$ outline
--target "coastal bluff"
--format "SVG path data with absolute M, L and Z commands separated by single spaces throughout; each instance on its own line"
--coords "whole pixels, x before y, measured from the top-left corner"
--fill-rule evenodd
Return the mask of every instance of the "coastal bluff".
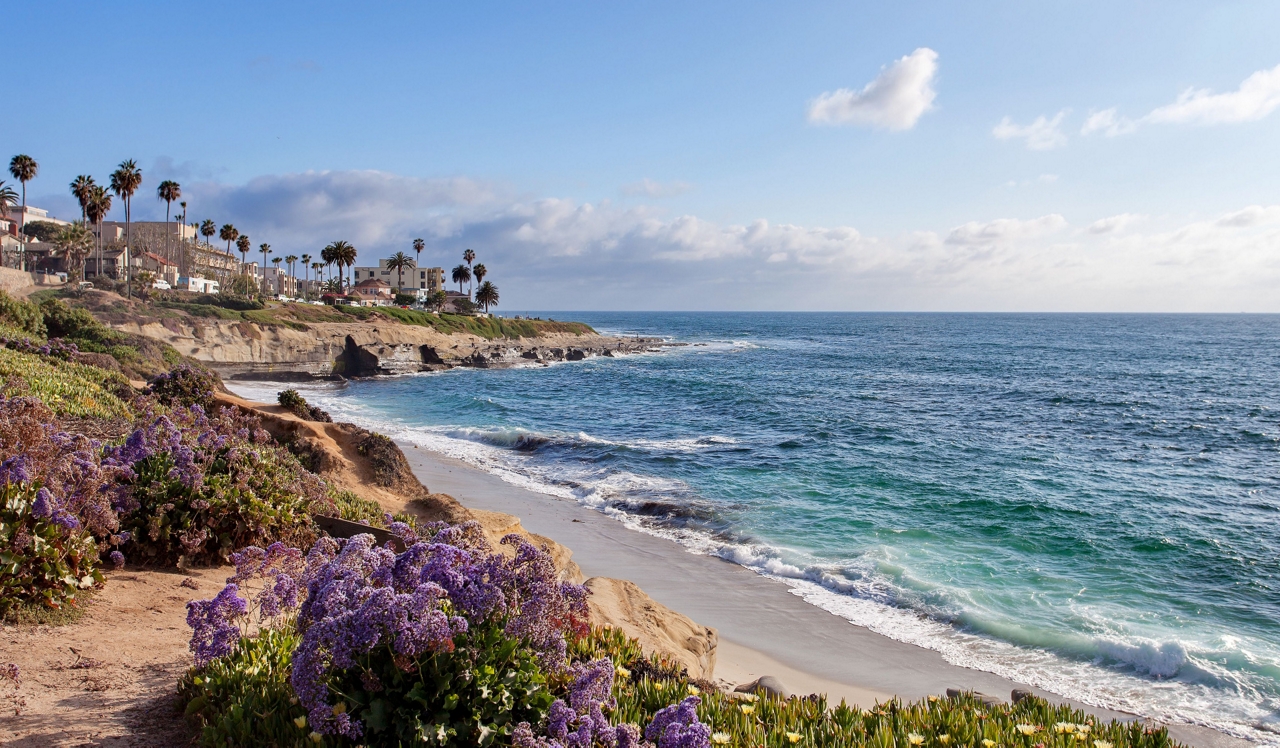
M 268 325 L 240 320 L 168 318 L 147 320 L 111 321 L 112 328 L 162 341 L 181 353 L 216 370 L 224 379 L 300 380 L 357 377 L 442 370 L 456 367 L 503 368 L 652 351 L 664 344 L 658 338 L 614 337 L 588 333 L 549 332 L 533 337 L 487 339 L 467 332 L 444 333 L 433 328 L 390 321 L 316 322 L 300 325 Z

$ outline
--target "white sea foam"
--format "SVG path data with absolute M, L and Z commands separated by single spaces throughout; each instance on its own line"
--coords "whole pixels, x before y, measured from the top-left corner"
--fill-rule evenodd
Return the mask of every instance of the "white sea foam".
M 523 459 L 514 448 L 561 438 L 608 444 L 588 435 L 550 436 L 527 431 L 452 427 L 421 427 L 393 421 L 353 399 L 334 397 L 337 386 L 308 384 L 303 394 L 339 418 L 379 430 L 395 438 L 467 463 L 521 488 L 577 501 L 597 509 L 636 530 L 675 541 L 691 552 L 721 557 L 783 583 L 801 599 L 887 637 L 935 651 L 952 664 L 994 673 L 1094 706 L 1140 714 L 1166 722 L 1204 725 L 1262 745 L 1280 745 L 1275 704 L 1238 679 L 1238 675 L 1216 662 L 1226 641 L 1213 648 L 1197 642 L 1153 639 L 1117 633 L 1079 642 L 1080 649 L 1097 653 L 1094 660 L 1063 657 L 1043 649 L 1019 646 L 946 623 L 903 605 L 902 591 L 870 569 L 838 568 L 791 550 L 757 543 L 730 543 L 694 527 L 665 525 L 625 510 L 636 496 L 689 496 L 688 487 L 678 481 L 624 472 L 593 471 Z M 734 443 L 730 439 L 636 440 L 627 446 L 673 451 L 702 449 Z M 256 400 L 273 401 L 280 385 L 232 382 L 235 392 Z M 1204 674 L 1204 679 L 1178 678 L 1190 669 Z M 1239 687 L 1235 696 L 1222 687 L 1233 682 Z M 1114 663 L 1128 664 L 1130 669 L 1112 667 Z

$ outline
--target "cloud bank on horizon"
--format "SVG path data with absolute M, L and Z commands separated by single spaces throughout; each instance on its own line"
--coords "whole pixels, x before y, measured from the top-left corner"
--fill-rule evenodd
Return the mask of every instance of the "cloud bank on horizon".
M 427 240 L 423 264 L 451 266 L 465 247 L 480 252 L 510 309 L 694 309 L 1111 310 L 1263 310 L 1271 308 L 1280 273 L 1280 205 L 1254 205 L 1203 219 L 1120 214 L 1074 223 L 1061 214 L 975 220 L 944 229 L 923 228 L 888 236 L 869 236 L 850 226 L 802 226 L 759 219 L 742 225 L 717 223 L 691 215 L 668 215 L 657 207 L 520 195 L 505 186 L 468 178 L 424 179 L 377 171 L 329 171 L 262 176 L 237 186 L 208 180 L 183 187 L 202 213 L 233 216 L 238 229 L 284 252 L 312 251 L 339 237 L 354 243 L 366 259 L 408 250 L 413 237 Z

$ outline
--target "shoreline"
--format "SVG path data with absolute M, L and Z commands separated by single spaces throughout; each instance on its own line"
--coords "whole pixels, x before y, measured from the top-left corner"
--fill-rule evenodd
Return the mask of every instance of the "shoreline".
M 1008 701 L 1013 688 L 1029 691 L 1057 703 L 1067 703 L 1103 719 L 1140 720 L 1136 715 L 1091 706 L 987 672 L 949 664 L 940 653 L 881 635 L 804 601 L 782 583 L 717 557 L 696 554 L 672 541 L 632 529 L 605 514 L 571 500 L 520 487 L 462 461 L 407 442 L 399 443 L 417 477 L 434 492 L 449 494 L 467 508 L 502 512 L 520 517 L 524 527 L 568 547 L 586 577 L 599 576 L 630 580 L 660 603 L 718 631 L 720 640 L 714 678 L 740 685 L 762 675 L 776 676 L 793 694 L 826 693 L 833 702 L 843 698 L 865 708 L 895 696 L 910 700 L 945 694 L 948 688 L 977 691 Z M 1171 737 L 1188 745 L 1207 748 L 1232 748 L 1254 744 L 1202 725 L 1168 724 Z

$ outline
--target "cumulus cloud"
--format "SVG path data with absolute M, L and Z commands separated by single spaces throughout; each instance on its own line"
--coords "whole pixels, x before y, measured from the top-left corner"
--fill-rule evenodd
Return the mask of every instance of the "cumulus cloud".
M 972 221 L 952 229 L 946 240 L 947 245 L 977 246 L 1003 244 L 1037 237 L 1063 229 L 1068 225 L 1066 220 L 1061 214 L 1051 214 L 1028 220 L 1010 219 L 999 219 L 987 222 Z
M 933 86 L 937 70 L 938 53 L 928 48 L 920 48 L 887 66 L 878 76 L 859 91 L 842 88 L 832 92 L 825 92 L 811 102 L 808 111 L 808 121 L 817 124 L 834 125 L 857 124 L 897 131 L 912 129 L 922 115 L 932 108 L 936 93 Z
M 1244 80 L 1236 90 L 1217 94 L 1207 89 L 1188 88 L 1181 93 L 1175 102 L 1155 109 L 1135 121 L 1118 115 L 1116 107 L 1091 113 L 1081 131 L 1082 136 L 1101 133 L 1109 137 L 1134 133 L 1142 124 L 1192 124 L 1207 125 L 1243 123 L 1262 119 L 1280 107 L 1280 64 L 1274 68 L 1257 71 Z
M 427 239 L 423 265 L 456 265 L 464 248 L 475 249 L 502 290 L 505 309 L 738 309 L 1233 310 L 1280 311 L 1274 289 L 1280 282 L 1280 205 L 1255 205 L 1188 223 L 1120 214 L 1066 235 L 1067 221 L 1061 214 L 967 222 L 940 233 L 925 227 L 899 234 L 867 235 L 848 225 L 812 226 L 764 220 L 725 224 L 689 214 L 671 215 L 651 205 L 624 205 L 517 194 L 504 185 L 463 178 L 419 179 L 381 172 L 345 171 L 262 176 L 239 186 L 210 182 L 183 184 L 195 217 L 233 223 L 257 242 L 268 242 L 281 253 L 315 252 L 337 238 L 353 242 L 363 263 L 409 249 L 413 237 Z
M 1042 115 L 1028 125 L 1016 125 L 1008 115 L 1002 119 L 993 130 L 993 135 L 999 140 L 1024 139 L 1029 150 L 1049 150 L 1065 146 L 1068 138 L 1059 128 L 1069 110 L 1064 109 L 1051 119 Z
M 642 197 L 659 198 L 670 197 L 686 193 L 692 190 L 692 185 L 684 181 L 660 182 L 647 178 L 622 186 L 620 191 L 624 195 L 634 197 L 638 196 Z
M 1091 112 L 1081 130 L 1081 135 L 1089 135 L 1100 132 L 1110 137 L 1132 133 L 1137 129 L 1138 123 L 1123 117 L 1118 116 L 1116 107 L 1101 111 Z
M 1088 232 L 1096 235 L 1105 234 L 1122 231 L 1131 224 L 1146 218 L 1146 216 L 1137 214 L 1123 213 L 1097 220 L 1087 228 Z
M 1207 89 L 1186 89 L 1174 103 L 1153 110 L 1143 119 L 1155 123 L 1174 123 L 1217 124 L 1256 121 L 1270 114 L 1280 106 L 1280 64 L 1271 69 L 1255 72 L 1243 81 L 1235 91 L 1216 94 Z

